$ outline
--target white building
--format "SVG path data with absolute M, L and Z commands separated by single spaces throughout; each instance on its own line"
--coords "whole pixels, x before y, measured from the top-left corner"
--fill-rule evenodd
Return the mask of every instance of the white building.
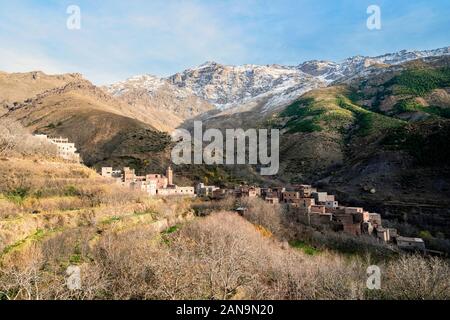
M 55 138 L 50 138 L 45 135 L 39 134 L 34 136 L 43 139 L 45 139 L 51 143 L 55 144 L 57 147 L 58 156 L 64 159 L 65 160 L 75 162 L 81 162 L 81 159 L 79 153 L 77 153 L 77 150 L 74 143 L 70 143 L 67 138 L 61 138 L 63 137 Z
M 325 204 L 328 200 L 328 196 L 327 192 L 312 192 L 311 194 L 312 196 L 315 200 L 317 204 Z
M 213 186 L 207 186 L 203 183 L 199 183 L 196 187 L 196 194 L 199 196 L 208 196 L 212 195 L 214 191 L 220 189 L 219 187 Z

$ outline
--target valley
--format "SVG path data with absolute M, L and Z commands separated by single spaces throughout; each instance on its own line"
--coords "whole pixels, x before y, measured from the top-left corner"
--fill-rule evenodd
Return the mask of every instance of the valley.
M 1 74 L 0 88 L 3 119 L 17 120 L 31 132 L 66 137 L 75 143 L 86 165 L 99 170 L 102 166 L 131 167 L 140 172 L 162 172 L 170 164 L 170 152 L 173 146 L 169 133 L 178 126 L 192 131 L 194 121 L 201 120 L 205 129 L 249 128 L 272 128 L 280 130 L 280 171 L 270 179 L 260 176 L 258 166 L 244 165 L 187 165 L 173 166 L 179 184 L 207 183 L 227 187 L 243 184 L 269 186 L 310 183 L 336 195 L 346 204 L 371 208 L 396 225 L 402 226 L 408 236 L 416 236 L 421 232 L 429 232 L 439 248 L 447 246 L 450 186 L 449 156 L 446 147 L 449 137 L 449 47 L 422 52 L 404 51 L 377 57 L 353 57 L 341 62 L 311 61 L 295 66 L 227 66 L 211 62 L 165 78 L 146 75 L 99 88 L 78 74 L 49 76 L 39 72 L 23 74 Z

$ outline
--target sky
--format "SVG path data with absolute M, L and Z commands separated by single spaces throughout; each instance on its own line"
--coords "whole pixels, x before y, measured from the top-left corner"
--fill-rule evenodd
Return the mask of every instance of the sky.
M 450 46 L 450 0 L 444 0 L 206 0 L 177 1 L 165 0 L 87 0 L 83 1 L 27 0 L 0 0 L 0 70 L 8 72 L 24 72 L 39 70 L 52 74 L 58 73 L 79 72 L 96 84 L 107 84 L 123 80 L 134 75 L 145 74 L 167 76 L 210 61 L 231 65 L 250 64 L 273 64 L 296 65 L 308 60 L 328 60 L 339 61 L 355 55 L 375 56 L 404 49 L 422 50 Z M 368 30 L 366 22 L 369 17 L 366 9 L 371 5 L 378 5 L 381 10 L 381 30 Z M 80 7 L 80 29 L 67 29 L 67 20 L 72 16 L 66 10 L 71 4 Z

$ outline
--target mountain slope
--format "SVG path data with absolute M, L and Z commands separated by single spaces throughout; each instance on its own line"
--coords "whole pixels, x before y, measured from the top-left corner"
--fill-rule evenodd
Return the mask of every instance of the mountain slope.
M 12 73 L 0 72 L 0 104 L 11 104 L 15 102 L 23 101 L 29 98 L 37 95 L 43 93 L 48 90 L 63 86 L 71 82 L 81 79 L 81 74 L 50 75 L 47 75 L 39 71 L 24 73 Z
M 74 142 L 86 164 L 92 166 L 99 166 L 103 164 L 116 165 L 132 165 L 137 168 L 163 169 L 166 165 L 169 157 L 167 148 L 170 143 L 170 138 L 167 134 L 159 132 L 151 125 L 139 120 L 139 114 L 134 113 L 134 109 L 118 101 L 111 96 L 82 78 L 77 78 L 59 87 L 53 88 L 33 96 L 38 91 L 33 89 L 28 92 L 29 97 L 22 101 L 15 101 L 7 106 L 7 113 L 3 116 L 20 121 L 29 131 L 43 133 L 53 136 L 63 136 Z M 42 85 L 38 82 L 38 87 Z
M 448 80 L 449 56 L 424 61 L 419 60 L 392 67 L 382 73 L 352 80 L 347 84 L 311 91 L 299 100 L 271 118 L 269 124 L 282 129 L 280 157 L 281 161 L 280 178 L 293 182 L 311 182 L 338 195 L 340 200 L 353 205 L 360 205 L 381 213 L 387 219 L 401 223 L 400 227 L 410 226 L 406 233 L 416 237 L 420 231 L 426 230 L 435 236 L 450 238 L 450 155 L 444 146 L 450 144 L 450 121 L 447 114 L 450 107 L 447 98 L 450 87 Z M 400 108 L 411 103 L 415 103 L 415 108 L 405 110 Z
M 173 130 L 185 120 L 214 108 L 209 103 L 193 94 L 188 90 L 176 87 L 169 82 L 150 75 L 144 75 L 142 76 L 134 77 L 123 82 L 117 83 L 104 88 L 108 92 L 118 99 L 124 102 L 128 105 L 143 118 L 148 118 L 151 114 L 151 124 L 159 130 L 169 132 Z

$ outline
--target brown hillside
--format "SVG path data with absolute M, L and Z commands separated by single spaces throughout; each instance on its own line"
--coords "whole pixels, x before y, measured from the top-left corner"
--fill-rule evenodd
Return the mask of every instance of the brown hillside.
M 168 161 L 166 147 L 170 141 L 167 135 L 159 132 L 152 126 L 144 121 L 140 121 L 140 117 L 134 113 L 132 108 L 122 103 L 84 79 L 77 77 L 59 87 L 48 89 L 33 96 L 43 84 L 39 82 L 26 93 L 28 98 L 7 105 L 7 112 L 4 117 L 20 121 L 29 131 L 43 133 L 53 136 L 65 136 L 75 143 L 87 165 L 131 165 L 139 169 L 144 168 L 156 170 L 161 170 L 166 166 Z

